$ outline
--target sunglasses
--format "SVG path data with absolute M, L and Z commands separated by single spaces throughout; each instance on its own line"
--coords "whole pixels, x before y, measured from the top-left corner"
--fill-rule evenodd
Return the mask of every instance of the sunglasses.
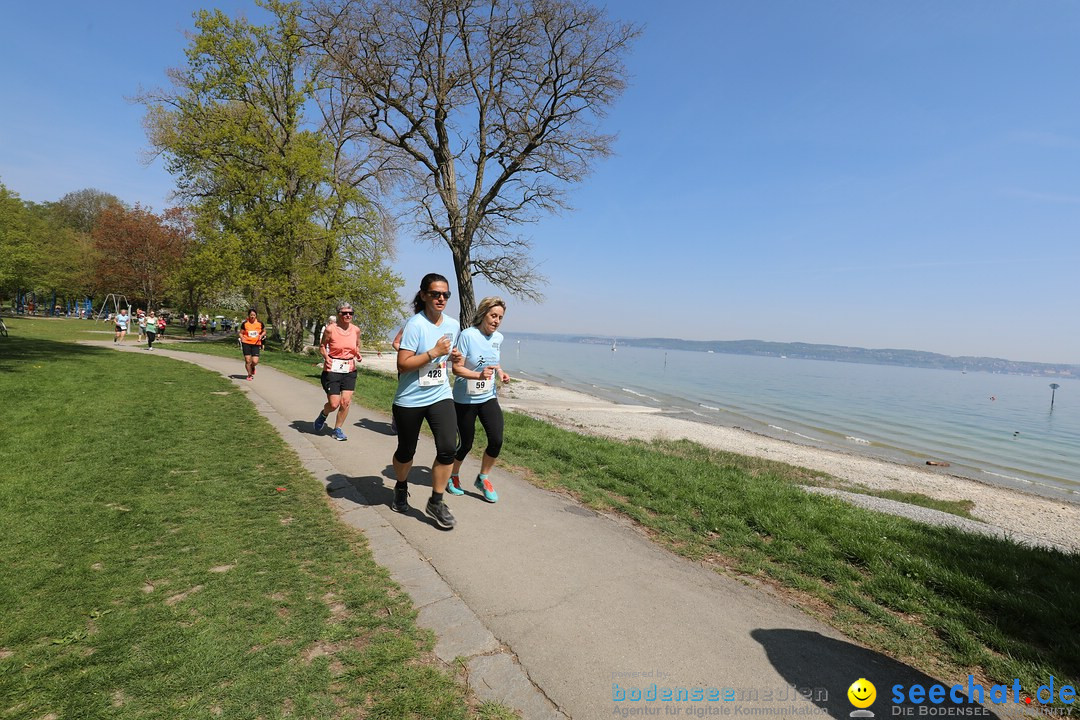
M 447 300 L 451 298 L 451 292 L 433 291 L 427 291 L 430 297 L 434 299 L 439 299 L 439 298 Z
M 338 314 L 341 316 L 352 316 L 354 312 L 349 311 L 345 311 Z

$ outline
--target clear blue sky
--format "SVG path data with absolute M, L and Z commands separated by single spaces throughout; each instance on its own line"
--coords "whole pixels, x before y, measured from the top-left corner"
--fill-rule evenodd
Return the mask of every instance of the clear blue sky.
M 608 4 L 611 15 L 647 26 L 628 61 L 633 82 L 604 125 L 619 136 L 616 153 L 571 193 L 574 210 L 524 228 L 550 281 L 540 306 L 510 300 L 505 330 L 720 339 L 756 339 L 902 348 L 1080 364 L 1077 291 L 1080 267 L 1080 4 L 1071 1 L 921 0 L 890 2 L 799 0 L 623 0 Z M 6 69 L 0 90 L 0 181 L 29 201 L 55 200 L 70 191 L 92 186 L 164 210 L 172 183 L 159 163 L 143 166 L 142 108 L 124 101 L 141 87 L 164 85 L 164 68 L 181 64 L 194 9 L 253 10 L 251 2 L 125 2 L 17 2 L 6 7 L 0 61 Z M 398 264 L 410 294 L 427 270 L 453 276 L 448 250 L 415 244 L 402 233 Z

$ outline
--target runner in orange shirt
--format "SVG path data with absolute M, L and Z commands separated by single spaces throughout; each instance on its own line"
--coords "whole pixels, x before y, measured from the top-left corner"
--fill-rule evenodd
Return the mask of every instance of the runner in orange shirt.
M 247 373 L 247 380 L 252 381 L 255 375 L 256 367 L 259 362 L 261 349 L 266 336 L 266 330 L 264 324 L 257 319 L 257 313 L 255 308 L 249 308 L 248 318 L 237 327 L 238 334 L 245 362 L 245 366 Z

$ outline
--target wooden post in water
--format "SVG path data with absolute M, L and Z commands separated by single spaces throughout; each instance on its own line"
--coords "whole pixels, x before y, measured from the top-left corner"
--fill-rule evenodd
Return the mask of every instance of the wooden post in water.
M 1052 413 L 1054 405 L 1054 399 L 1056 394 L 1056 390 L 1061 386 L 1056 383 L 1052 383 L 1048 386 L 1052 389 L 1052 397 L 1050 409 Z

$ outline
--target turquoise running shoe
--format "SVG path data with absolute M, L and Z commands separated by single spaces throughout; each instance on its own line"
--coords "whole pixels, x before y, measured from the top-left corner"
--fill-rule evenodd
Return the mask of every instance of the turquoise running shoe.
M 498 496 L 489 479 L 485 478 L 482 478 L 478 475 L 474 483 L 475 487 L 483 493 L 485 500 L 491 503 L 494 503 L 498 501 Z
M 446 490 L 449 494 L 457 496 L 464 495 L 464 491 L 461 487 L 460 481 L 458 476 L 452 475 L 449 480 Z

